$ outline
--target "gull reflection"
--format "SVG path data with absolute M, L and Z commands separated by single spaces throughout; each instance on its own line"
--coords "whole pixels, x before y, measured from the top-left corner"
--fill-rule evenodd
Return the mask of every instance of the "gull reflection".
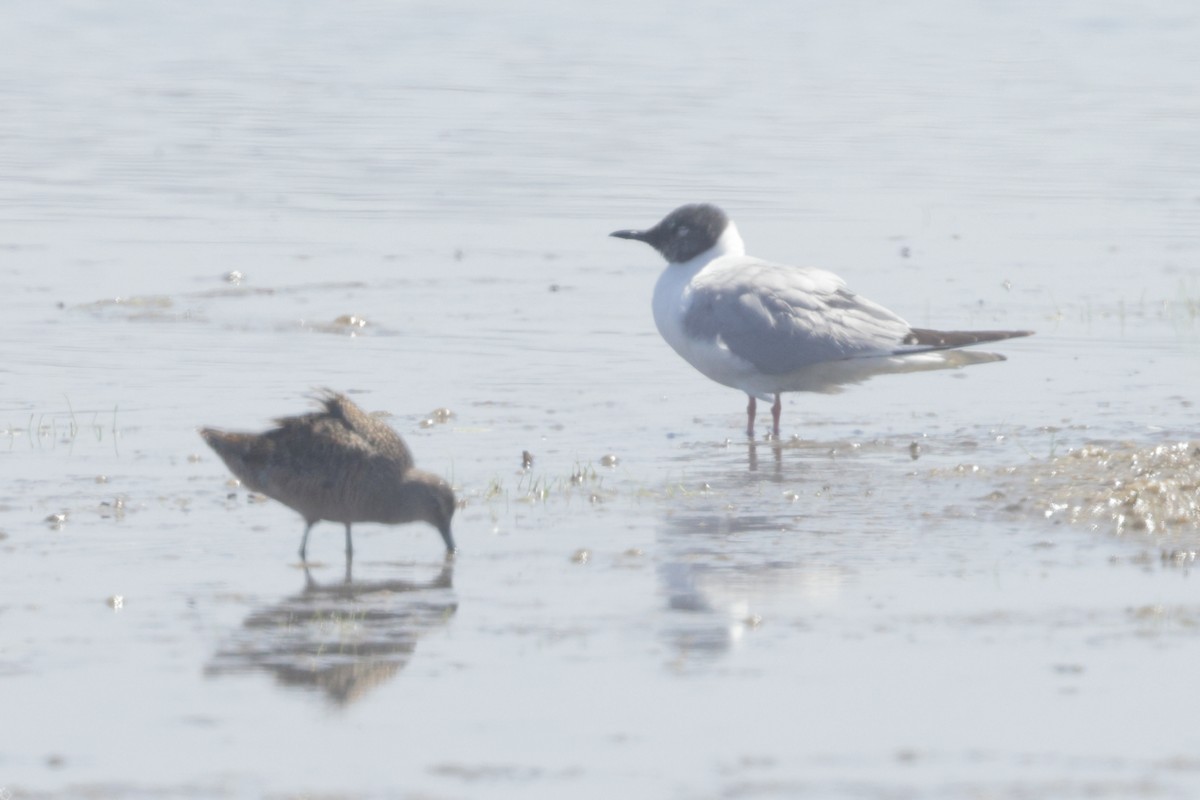
M 659 634 L 672 653 L 670 665 L 680 670 L 712 663 L 732 652 L 761 626 L 781 623 L 780 609 L 785 609 L 789 625 L 803 624 L 804 617 L 838 598 L 846 570 L 829 562 L 827 534 L 831 532 L 821 518 L 832 509 L 814 507 L 813 495 L 821 493 L 821 484 L 814 486 L 814 458 L 795 443 L 772 443 L 749 443 L 751 470 L 738 463 L 742 447 L 730 448 L 722 464 L 711 457 L 711 451 L 689 454 L 684 470 L 690 475 L 686 490 L 665 508 L 657 536 L 661 554 L 657 575 L 666 608 Z M 774 469 L 755 471 L 758 447 L 770 448 Z
M 676 665 L 697 660 L 710 660 L 728 653 L 758 622 L 757 585 L 772 579 L 772 574 L 788 568 L 784 565 L 765 563 L 737 552 L 741 549 L 735 540 L 739 535 L 756 532 L 769 537 L 778 532 L 778 524 L 760 515 L 736 516 L 702 512 L 674 515 L 668 519 L 660 538 L 666 545 L 658 573 L 668 612 L 662 634 L 674 654 Z
M 764 446 L 769 447 L 773 455 L 773 474 L 776 479 L 783 479 L 783 463 L 782 458 L 783 444 L 777 437 L 765 441 Z M 758 442 L 751 437 L 748 441 L 748 453 L 747 466 L 749 472 L 757 472 L 759 468 Z
M 273 674 L 280 685 L 320 690 L 334 703 L 342 705 L 358 700 L 370 690 L 395 676 L 411 660 L 420 636 L 445 624 L 458 610 L 452 586 L 454 559 L 448 556 L 436 577 L 429 581 L 393 580 L 353 581 L 349 561 L 341 583 L 319 584 L 305 566 L 305 586 L 301 592 L 250 614 L 230 641 L 218 650 L 205 672 L 213 676 L 261 671 Z

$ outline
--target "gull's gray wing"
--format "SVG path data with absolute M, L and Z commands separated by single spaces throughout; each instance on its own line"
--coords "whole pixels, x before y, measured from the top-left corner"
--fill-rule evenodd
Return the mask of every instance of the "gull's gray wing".
M 911 327 L 896 314 L 851 292 L 839 277 L 823 270 L 786 266 L 744 257 L 702 271 L 691 283 L 691 299 L 683 321 L 688 336 L 718 341 L 765 374 L 784 374 L 821 362 L 857 357 L 891 355 L 901 346 Z

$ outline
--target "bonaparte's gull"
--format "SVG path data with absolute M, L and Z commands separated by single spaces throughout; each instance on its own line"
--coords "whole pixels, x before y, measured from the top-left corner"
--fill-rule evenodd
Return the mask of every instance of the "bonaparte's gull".
M 782 392 L 803 391 L 831 393 L 875 375 L 957 367 L 1004 359 L 998 354 L 956 351 L 961 347 L 1028 335 L 1033 331 L 941 331 L 913 327 L 891 311 L 852 292 L 838 275 L 820 269 L 781 265 L 748 256 L 736 226 L 719 207 L 708 204 L 689 204 L 676 209 L 649 230 L 618 230 L 610 236 L 647 242 L 669 261 L 653 292 L 653 315 L 662 337 L 686 360 L 712 380 L 748 393 L 747 430 L 752 437 L 757 399 L 773 400 L 773 433 L 778 436 Z

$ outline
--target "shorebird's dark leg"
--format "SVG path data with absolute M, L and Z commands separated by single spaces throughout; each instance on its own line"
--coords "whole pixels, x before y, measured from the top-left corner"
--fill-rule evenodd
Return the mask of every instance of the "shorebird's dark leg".
M 772 406 L 771 410 L 773 421 L 773 433 L 775 437 L 779 436 L 780 432 L 781 400 L 781 394 L 776 392 L 774 403 Z
M 306 562 L 306 546 L 309 533 L 317 520 L 308 521 L 303 535 L 299 555 L 302 562 Z
M 353 549 L 351 535 L 351 523 L 345 523 L 346 533 L 346 554 L 347 560 L 351 559 L 353 555 Z
M 754 434 L 754 424 L 756 413 L 756 399 L 753 395 L 748 395 L 747 416 L 748 420 L 747 425 L 747 433 L 752 439 Z

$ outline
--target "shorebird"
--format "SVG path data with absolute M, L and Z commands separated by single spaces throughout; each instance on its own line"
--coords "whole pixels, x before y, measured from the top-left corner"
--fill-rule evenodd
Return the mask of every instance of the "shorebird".
M 436 475 L 414 468 L 413 455 L 401 437 L 388 424 L 364 411 L 344 395 L 327 390 L 319 398 L 324 410 L 276 420 L 278 427 L 262 433 L 236 433 L 203 427 L 199 433 L 247 488 L 269 496 L 300 513 L 306 523 L 299 554 L 302 561 L 306 560 L 306 543 L 312 527 L 321 519 L 345 524 L 347 560 L 353 556 L 351 525 L 356 522 L 404 523 L 424 520 L 439 530 L 448 554 L 456 550 L 450 527 L 456 501 L 451 487 Z
M 757 399 L 772 400 L 773 435 L 779 436 L 782 392 L 801 391 L 831 393 L 875 375 L 949 368 L 1005 359 L 999 354 L 955 351 L 966 346 L 1030 335 L 1033 331 L 941 331 L 913 327 L 891 311 L 852 292 L 838 275 L 819 269 L 776 264 L 746 255 L 744 243 L 735 225 L 720 208 L 706 203 L 680 206 L 648 230 L 616 230 L 610 236 L 646 242 L 669 262 L 656 284 L 653 297 L 653 317 L 662 336 L 677 353 L 710 379 L 748 394 L 747 433 L 753 437 Z

